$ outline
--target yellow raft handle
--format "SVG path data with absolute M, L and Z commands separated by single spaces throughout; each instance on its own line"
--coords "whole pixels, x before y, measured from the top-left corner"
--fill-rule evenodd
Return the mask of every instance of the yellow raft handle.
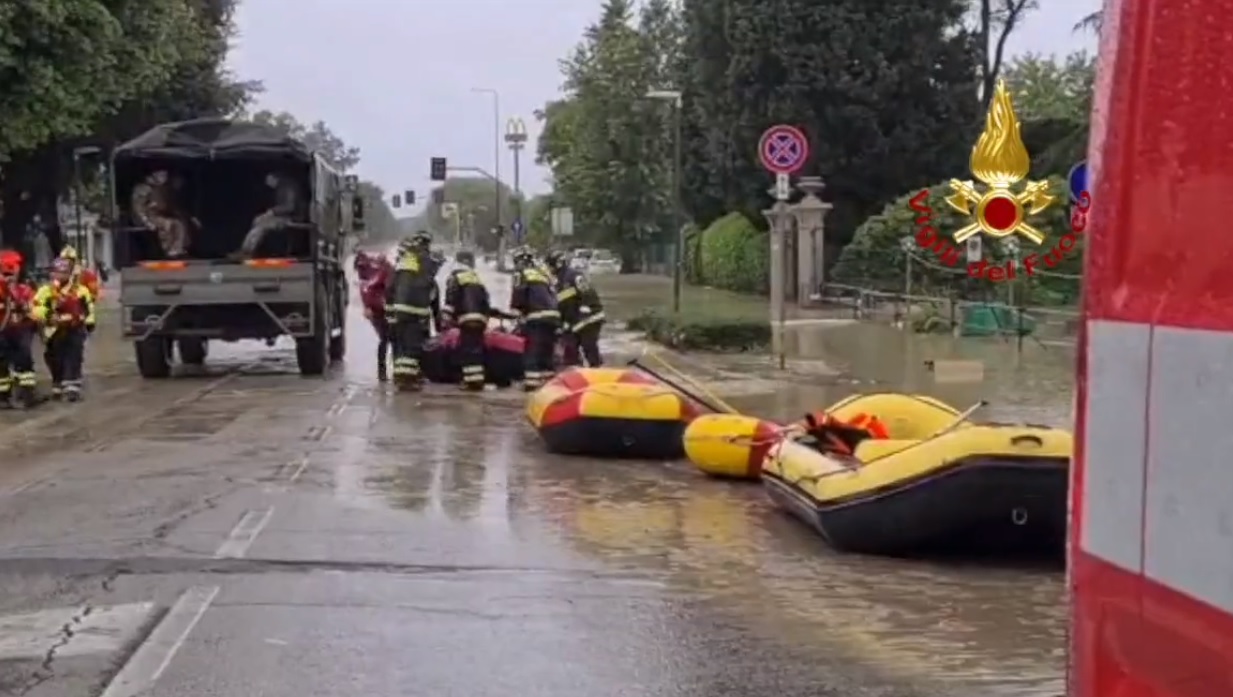
M 1043 440 L 1037 436 L 1033 435 L 1020 435 L 1011 439 L 1011 444 L 1015 446 L 1027 446 L 1039 448 L 1043 446 L 1044 444 Z

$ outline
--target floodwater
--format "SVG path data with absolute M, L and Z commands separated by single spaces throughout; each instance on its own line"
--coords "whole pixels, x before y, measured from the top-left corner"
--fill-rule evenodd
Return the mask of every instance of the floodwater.
M 1066 612 L 1061 570 L 1027 565 L 882 559 L 832 553 L 815 534 L 769 505 L 759 485 L 711 481 L 682 463 L 601 461 L 550 456 L 524 421 L 522 393 L 492 390 L 479 397 L 436 385 L 419 395 L 395 394 L 375 380 L 374 339 L 353 305 L 347 361 L 324 380 L 297 377 L 289 346 L 213 346 L 206 375 L 145 384 L 123 376 L 125 348 L 100 333 L 94 361 L 114 356 L 113 377 L 92 379 L 90 401 L 37 433 L 43 446 L 0 471 L 0 569 L 6 589 L 0 612 L 37 610 L 63 604 L 172 603 L 185 588 L 219 588 L 154 675 L 144 676 L 156 694 L 466 694 L 480 697 L 533 687 L 541 695 L 866 695 L 1055 696 L 1062 693 Z M 856 391 L 904 389 L 934 394 L 960 406 L 989 399 L 989 417 L 1063 424 L 1069 411 L 1068 356 L 1047 350 L 910 335 L 886 326 L 839 324 L 799 328 L 785 372 L 769 356 L 660 356 L 751 413 L 785 420 Z M 89 661 L 70 636 L 25 662 L 0 641 L 0 689 L 36 685 L 48 695 L 92 695 L 124 653 Z M 942 382 L 924 361 L 981 360 L 983 379 Z M 607 345 L 615 359 L 639 356 L 647 347 L 614 330 Z M 18 417 L 0 414 L 0 443 L 11 445 Z M 505 299 L 507 279 L 488 274 L 494 298 Z

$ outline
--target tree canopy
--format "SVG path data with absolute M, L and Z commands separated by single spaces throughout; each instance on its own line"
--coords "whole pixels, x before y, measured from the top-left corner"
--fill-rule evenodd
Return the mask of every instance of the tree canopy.
M 0 0 L 0 100 L 0 220 L 6 242 L 19 238 L 25 223 L 37 212 L 53 220 L 56 199 L 66 188 L 72 172 L 72 149 L 87 144 L 105 150 L 161 122 L 193 116 L 231 114 L 260 86 L 235 81 L 222 66 L 232 32 L 232 14 L 236 0 L 169 0 L 153 4 L 136 0 Z
M 360 149 L 349 145 L 324 122 L 318 119 L 307 126 L 289 112 L 275 112 L 268 110 L 261 110 L 245 117 L 250 120 L 273 127 L 302 142 L 323 157 L 342 172 L 350 172 L 360 163 Z M 359 185 L 360 196 L 364 199 L 366 226 L 365 237 L 371 240 L 395 240 L 401 235 L 401 228 L 397 217 L 390 206 L 386 192 L 373 182 L 362 180 Z
M 821 175 L 834 208 L 826 220 L 828 249 L 848 245 L 857 227 L 906 193 L 968 171 L 969 154 L 982 126 L 986 100 L 997 80 L 1005 79 L 1013 92 L 1036 177 L 1063 175 L 1085 151 L 1095 60 L 1081 53 L 1056 60 L 1032 55 L 1008 59 L 1006 41 L 1037 4 L 1037 0 L 834 0 L 822 4 L 809 0 L 776 0 L 772 7 L 754 0 L 648 0 L 635 12 L 629 0 L 608 0 L 575 49 L 562 61 L 563 93 L 536 113 L 543 125 L 537 151 L 538 161 L 552 169 L 551 204 L 572 207 L 582 241 L 620 249 L 627 262 L 648 246 L 673 239 L 673 94 L 680 94 L 683 208 L 700 235 L 734 213 L 763 231 L 772 177 L 762 168 L 756 146 L 765 129 L 779 123 L 798 125 L 810 138 L 811 154 L 799 175 Z
M 438 240 L 453 241 L 457 236 L 471 240 L 482 249 L 495 250 L 499 242 L 492 232 L 498 222 L 495 214 L 497 191 L 492 180 L 482 177 L 451 177 L 430 192 L 420 213 L 412 217 L 403 227 L 411 231 L 420 229 L 429 230 Z M 513 191 L 501 183 L 499 191 L 502 197 L 501 210 L 516 210 L 520 203 Z M 438 201 L 456 206 L 458 217 L 447 215 Z M 527 213 L 532 211 L 524 211 L 523 218 L 529 218 Z

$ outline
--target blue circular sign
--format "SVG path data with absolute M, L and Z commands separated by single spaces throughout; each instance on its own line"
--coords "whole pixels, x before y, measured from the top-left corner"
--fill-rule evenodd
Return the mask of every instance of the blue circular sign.
M 1068 176 L 1069 194 L 1072 203 L 1078 203 L 1082 193 L 1086 191 L 1090 193 L 1089 184 L 1088 166 L 1086 160 L 1076 164 L 1070 171 Z

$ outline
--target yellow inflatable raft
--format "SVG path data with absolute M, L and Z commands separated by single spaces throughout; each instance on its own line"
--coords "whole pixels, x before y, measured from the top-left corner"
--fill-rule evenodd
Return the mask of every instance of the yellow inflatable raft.
M 706 414 L 692 421 L 685 430 L 683 438 L 686 457 L 700 470 L 712 476 L 740 479 L 759 479 L 766 454 L 781 438 L 782 427 L 773 423 L 738 414 Z
M 979 548 L 1007 551 L 1020 546 L 1059 551 L 1064 547 L 1067 518 L 1068 473 L 1074 438 L 1068 431 L 1038 426 L 968 422 L 958 410 L 929 397 L 899 394 L 856 395 L 832 406 L 828 413 L 844 422 L 860 414 L 875 415 L 886 425 L 890 438 L 860 442 L 851 456 L 829 453 L 810 438 L 785 441 L 770 450 L 763 464 L 763 481 L 773 502 L 816 529 L 834 547 L 848 551 L 888 554 Z
M 529 397 L 526 407 L 527 418 L 546 444 L 549 451 L 559 454 L 656 459 L 676 459 L 683 455 L 682 436 L 687 424 L 700 413 L 692 401 L 637 370 L 600 368 L 594 369 L 577 368 L 563 372 Z

